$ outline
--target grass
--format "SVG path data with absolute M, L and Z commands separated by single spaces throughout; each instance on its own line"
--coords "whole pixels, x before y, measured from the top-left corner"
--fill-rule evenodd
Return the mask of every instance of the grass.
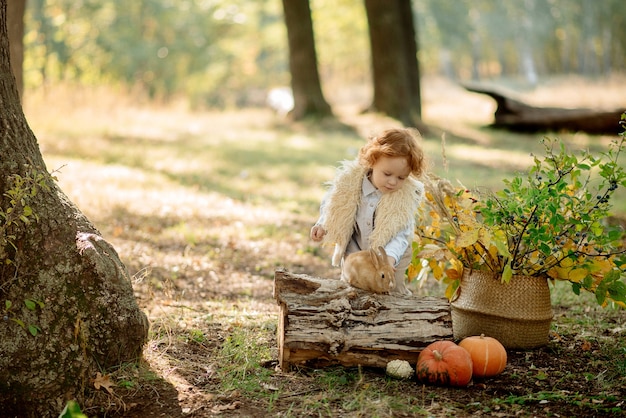
M 339 123 L 289 124 L 263 109 L 194 113 L 180 107 L 159 108 L 141 107 L 99 91 L 83 93 L 83 99 L 56 94 L 53 108 L 45 96 L 26 97 L 26 114 L 50 170 L 57 169 L 60 187 L 116 248 L 132 274 L 137 299 L 152 321 L 150 340 L 145 351 L 146 364 L 112 371 L 119 389 L 127 393 L 158 392 L 156 376 L 170 383 L 178 392 L 179 403 L 191 413 L 223 414 L 285 416 L 465 416 L 473 414 L 523 415 L 529 407 L 536 414 L 567 412 L 618 414 L 626 408 L 615 396 L 626 391 L 626 339 L 624 312 L 598 308 L 591 294 L 574 295 L 565 283 L 558 283 L 551 293 L 556 312 L 551 345 L 542 352 L 516 353 L 503 383 L 479 382 L 467 390 L 435 389 L 389 378 L 379 371 L 356 368 L 331 367 L 319 370 L 303 369 L 288 374 L 276 371 L 276 306 L 270 291 L 275 267 L 286 266 L 291 270 L 324 276 L 334 275 L 324 250 L 310 243 L 307 232 L 316 218 L 324 182 L 331 178 L 337 161 L 354 156 L 366 136 L 397 123 L 383 117 L 339 111 Z M 527 167 L 531 153 L 541 149 L 538 136 L 512 134 L 483 127 L 491 118 L 489 100 L 437 81 L 425 86 L 425 120 L 436 128 L 423 141 L 434 171 L 470 186 L 499 187 L 504 176 Z M 573 146 L 600 149 L 612 138 L 577 134 L 561 136 Z M 430 281 L 416 293 L 442 295 L 444 288 Z M 626 215 L 626 196 L 622 192 L 614 206 L 617 214 Z M 442 138 L 438 132 L 445 127 L 445 162 L 442 157 Z M 549 360 L 567 357 L 570 361 L 562 366 Z M 567 384 L 573 380 L 580 382 L 574 391 Z M 545 94 L 556 96 L 554 87 Z
M 92 99 L 86 94 L 85 103 L 71 103 L 65 109 L 62 102 L 52 110 L 45 103 L 45 97 L 33 97 L 34 116 L 28 118 L 43 144 L 42 148 L 52 169 L 64 166 L 69 158 L 107 166 L 131 169 L 158 182 L 165 180 L 204 192 L 212 192 L 258 205 L 270 205 L 311 215 L 316 210 L 321 192 L 321 184 L 332 177 L 333 168 L 339 160 L 353 157 L 366 136 L 398 123 L 383 118 L 357 121 L 362 127 L 360 132 L 336 125 L 290 127 L 278 119 L 268 119 L 266 110 L 200 114 L 178 109 L 112 108 L 95 115 L 86 105 Z M 498 188 L 502 186 L 501 179 L 516 171 L 526 169 L 532 161 L 531 153 L 541 152 L 540 135 L 521 135 L 488 129 L 480 125 L 489 121 L 489 114 L 477 114 L 472 120 L 467 114 L 467 108 L 483 107 L 491 100 L 459 91 L 449 86 L 440 86 L 442 97 L 435 102 L 437 91 L 432 92 L 425 86 L 425 117 L 445 130 L 445 152 L 447 161 L 443 161 L 441 137 L 435 132 L 425 138 L 424 144 L 434 171 L 453 180 L 460 180 L 468 187 Z M 573 148 L 589 148 L 596 151 L 604 149 L 611 138 L 590 136 L 583 134 L 559 134 Z M 621 193 L 615 209 L 626 214 L 626 193 Z M 450 102 L 447 114 L 439 114 L 446 101 Z M 62 160 L 55 164 L 55 156 L 62 156 Z M 346 124 L 355 121 L 344 117 Z

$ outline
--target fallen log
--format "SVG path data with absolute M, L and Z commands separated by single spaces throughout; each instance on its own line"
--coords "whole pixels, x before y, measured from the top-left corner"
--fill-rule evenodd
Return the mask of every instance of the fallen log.
M 500 128 L 520 132 L 560 131 L 581 132 L 592 134 L 601 134 L 616 135 L 622 131 L 619 123 L 622 113 L 626 111 L 626 107 L 612 110 L 600 110 L 580 108 L 535 107 L 513 98 L 496 89 L 483 86 L 467 84 L 463 86 L 467 91 L 488 95 L 496 101 L 497 106 L 494 116 L 494 122 L 491 126 L 495 128 Z
M 279 367 L 286 372 L 293 366 L 323 367 L 329 365 L 385 367 L 388 362 L 395 359 L 407 360 L 414 366 L 419 354 L 424 347 L 437 340 L 453 338 L 451 318 L 449 304 L 446 298 L 414 296 L 400 297 L 370 293 L 353 287 L 339 279 L 320 278 L 299 274 L 294 274 L 279 268 L 275 273 L 274 284 L 274 296 L 280 308 L 277 335 L 279 351 Z

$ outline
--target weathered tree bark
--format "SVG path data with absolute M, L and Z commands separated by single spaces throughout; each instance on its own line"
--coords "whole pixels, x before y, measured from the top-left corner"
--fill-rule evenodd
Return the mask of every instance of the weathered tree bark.
M 497 107 L 494 115 L 495 119 L 491 126 L 519 132 L 562 131 L 583 132 L 594 134 L 600 134 L 617 135 L 621 130 L 619 123 L 622 113 L 626 111 L 626 107 L 614 110 L 598 110 L 581 108 L 577 109 L 545 107 L 535 107 L 514 99 L 495 89 L 477 85 L 464 85 L 465 89 L 469 91 L 488 95 L 496 101 Z
M 291 84 L 294 100 L 294 107 L 290 114 L 293 119 L 298 120 L 308 117 L 323 117 L 332 115 L 330 106 L 326 101 L 323 95 L 320 82 L 311 16 L 309 0 L 283 0 L 284 15 L 288 38 L 290 71 L 292 79 Z
M 0 0 L 0 192 L 0 308 L 3 312 L 0 328 L 0 416 L 41 417 L 57 417 L 68 399 L 74 399 L 83 404 L 98 372 L 103 372 L 127 362 L 138 361 L 147 337 L 148 325 L 146 317 L 137 306 L 128 273 L 113 247 L 102 238 L 97 230 L 60 190 L 48 172 L 36 140 L 25 119 L 10 66 L 7 30 L 7 0 Z M 10 191 L 29 190 L 22 199 L 11 202 Z M 17 212 L 30 222 L 18 218 L 7 222 Z M 21 186 L 18 179 L 26 180 Z
M 8 27 L 8 31 L 10 51 L 10 57 L 11 65 L 20 97 L 23 97 L 23 62 L 24 50 L 23 46 L 24 28 L 24 15 L 26 4 L 26 0 L 10 0 L 7 5 Z
M 385 367 L 388 362 L 394 359 L 406 360 L 414 365 L 421 350 L 433 341 L 453 338 L 449 303 L 445 298 L 425 297 L 398 297 L 370 293 L 352 287 L 342 280 L 328 279 L 295 274 L 280 269 L 275 272 L 274 295 L 280 308 L 278 329 L 279 365 L 286 372 L 293 366 L 301 365 L 318 367 L 335 364 L 357 366 Z

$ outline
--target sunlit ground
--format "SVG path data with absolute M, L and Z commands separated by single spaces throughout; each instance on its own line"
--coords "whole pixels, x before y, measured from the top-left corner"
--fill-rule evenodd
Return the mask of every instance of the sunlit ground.
M 194 387 L 213 365 L 205 352 L 191 353 L 189 340 L 210 341 L 247 326 L 262 328 L 269 339 L 274 334 L 271 328 L 278 308 L 271 294 L 271 282 L 275 268 L 286 265 L 292 270 L 325 277 L 337 277 L 338 271 L 330 268 L 328 258 L 308 238 L 308 231 L 316 218 L 324 182 L 331 178 L 337 161 L 354 156 L 366 136 L 399 123 L 383 116 L 359 113 L 367 103 L 367 92 L 356 90 L 358 102 L 336 104 L 338 119 L 355 129 L 340 128 L 335 124 L 290 124 L 267 109 L 190 112 L 183 102 L 155 105 L 135 102 L 130 94 L 103 89 L 74 91 L 50 87 L 47 91 L 29 92 L 25 99 L 25 114 L 38 141 L 49 170 L 55 170 L 61 188 L 114 246 L 132 274 L 137 299 L 152 322 L 151 337 L 144 354 L 151 368 L 176 386 L 181 405 L 208 405 L 216 395 Z M 437 129 L 436 134 L 425 134 L 424 144 L 434 170 L 468 186 L 500 187 L 503 177 L 528 167 L 531 152 L 540 150 L 539 135 L 518 135 L 484 128 L 491 122 L 494 106 L 490 98 L 467 91 L 442 79 L 424 80 L 423 121 Z M 583 97 L 602 101 L 596 106 L 618 107 L 626 82 L 581 84 L 575 79 L 524 92 L 532 100 L 563 97 L 563 106 Z M 590 294 L 576 299 L 565 282 L 552 292 L 553 302 L 595 306 Z M 612 138 L 578 134 L 563 136 L 573 146 L 603 148 Z M 443 295 L 443 287 L 430 278 L 425 284 L 411 283 L 414 293 Z M 626 214 L 626 195 L 615 208 Z M 277 350 L 273 342 L 262 341 L 264 349 Z M 444 132 L 445 147 L 439 131 Z
M 368 94 L 365 89 L 354 89 L 355 103 L 347 103 L 348 93 L 340 92 L 335 111 L 340 119 L 354 128 L 356 132 L 321 126 L 312 130 L 300 124 L 290 125 L 267 109 L 190 112 L 182 101 L 158 105 L 136 102 L 131 95 L 106 89 L 76 90 L 49 87 L 46 91 L 28 92 L 25 99 L 25 114 L 38 140 L 49 170 L 60 170 L 56 174 L 64 190 L 95 224 L 119 236 L 127 223 L 127 214 L 155 219 L 176 217 L 172 225 L 155 227 L 162 234 L 184 235 L 192 243 L 229 232 L 236 236 L 255 228 L 255 234 L 268 234 L 270 239 L 289 233 L 281 230 L 268 231 L 259 225 L 314 221 L 325 181 L 331 179 L 336 161 L 353 157 L 366 136 L 399 123 L 388 118 L 359 112 L 367 104 Z M 540 135 L 519 135 L 484 128 L 491 122 L 495 104 L 488 96 L 468 92 L 458 85 L 442 79 L 425 79 L 423 85 L 423 119 L 445 134 L 427 134 L 424 143 L 433 170 L 469 187 L 502 187 L 502 177 L 529 167 L 532 152 L 541 152 Z M 554 80 L 539 88 L 515 92 L 534 102 L 554 106 L 618 107 L 626 89 L 626 77 L 585 83 L 579 78 Z M 612 138 L 574 134 L 562 135 L 572 146 L 603 149 Z M 626 195 L 622 192 L 614 207 L 617 212 L 626 213 Z M 211 226 L 199 224 L 203 216 L 223 220 Z M 306 239 L 306 229 L 296 231 Z

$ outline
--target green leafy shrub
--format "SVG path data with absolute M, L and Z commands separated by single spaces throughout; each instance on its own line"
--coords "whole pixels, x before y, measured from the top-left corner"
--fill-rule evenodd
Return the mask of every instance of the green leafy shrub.
M 445 280 L 449 284 L 446 294 L 450 298 L 454 295 L 464 269 L 486 270 L 500 275 L 503 282 L 508 282 L 515 276 L 539 276 L 571 282 L 573 291 L 578 294 L 582 289 L 595 293 L 598 303 L 604 305 L 610 301 L 626 307 L 626 286 L 624 282 L 626 259 L 623 230 L 606 222 L 611 210 L 611 198 L 619 187 L 626 187 L 626 173 L 618 158 L 626 149 L 626 132 L 622 132 L 598 158 L 588 151 L 570 152 L 560 140 L 544 138 L 545 156 L 534 156 L 534 165 L 526 172 L 504 180 L 504 189 L 493 192 L 470 191 L 462 187 L 455 187 L 446 179 L 430 177 L 425 180 L 427 208 L 426 219 L 417 229 L 418 241 L 414 243 L 414 259 L 409 272 L 409 277 L 414 277 L 421 267 L 420 259 L 427 259 L 435 278 Z
M 16 233 L 21 227 L 30 225 L 33 222 L 38 222 L 39 218 L 30 205 L 33 198 L 42 190 L 50 190 L 49 179 L 54 178 L 44 171 L 28 166 L 26 169 L 26 174 L 22 176 L 18 174 L 12 174 L 7 179 L 7 186 L 0 200 L 0 258 L 6 265 L 12 262 L 7 252 L 11 247 L 15 250 L 17 250 L 15 243 L 16 238 Z

